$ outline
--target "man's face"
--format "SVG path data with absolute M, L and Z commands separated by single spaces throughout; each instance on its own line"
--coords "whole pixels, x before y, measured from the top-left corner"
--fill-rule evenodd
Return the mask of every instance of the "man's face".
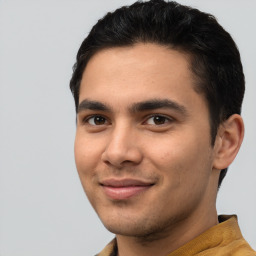
M 202 214 L 203 210 L 213 204 L 217 186 L 217 179 L 212 177 L 214 150 L 211 146 L 209 114 L 205 99 L 193 89 L 194 78 L 189 68 L 188 57 L 177 51 L 153 44 L 138 44 L 132 47 L 120 47 L 99 51 L 89 62 L 84 72 L 81 83 L 77 121 L 77 130 L 75 144 L 75 156 L 78 172 L 83 186 L 88 198 L 105 226 L 113 233 L 132 236 L 144 236 L 173 228 L 176 224 Z

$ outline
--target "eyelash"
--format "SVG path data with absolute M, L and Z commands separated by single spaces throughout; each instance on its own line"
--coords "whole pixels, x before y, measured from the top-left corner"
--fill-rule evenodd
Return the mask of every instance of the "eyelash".
M 108 121 L 108 119 L 102 115 L 92 115 L 83 119 L 83 123 L 90 124 L 88 125 L 95 126 L 99 126 L 106 125 L 106 124 Z M 150 123 L 147 125 L 157 126 L 161 126 L 167 123 L 167 122 L 171 122 L 174 120 L 170 117 L 168 117 L 164 115 L 160 114 L 153 114 L 151 115 L 146 117 L 145 120 L 144 122 L 143 120 L 143 124 L 145 124 L 152 118 L 156 118 L 160 119 L 157 121 L 160 121 L 160 124 L 152 123 L 150 125 Z M 98 118 L 102 119 L 97 121 L 101 122 L 99 121 L 103 121 L 105 122 L 101 124 L 92 124 L 90 123 L 90 119 L 94 119 L 94 122 L 95 123 L 96 119 L 95 121 L 96 118 Z M 162 121 L 164 122 L 161 123 L 161 121 Z
M 157 126 L 161 126 L 167 123 L 168 122 L 172 122 L 173 120 L 172 118 L 161 114 L 153 114 L 146 118 L 145 122 L 147 122 L 152 118 L 159 118 L 160 116 L 160 120 L 163 119 L 164 119 L 164 122 L 160 124 L 148 124 L 150 125 Z
M 89 116 L 84 118 L 82 122 L 85 124 L 88 124 L 92 126 L 100 126 L 105 124 L 108 119 L 102 115 L 91 115 Z M 96 125 L 90 124 L 90 121 L 89 123 L 90 119 L 94 119 L 95 122 L 95 118 L 101 118 L 105 120 L 105 123 L 103 124 L 98 125 L 94 124 Z

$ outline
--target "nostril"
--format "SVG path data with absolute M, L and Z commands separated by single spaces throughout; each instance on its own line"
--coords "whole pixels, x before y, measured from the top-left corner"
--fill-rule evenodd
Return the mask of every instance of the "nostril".
M 123 166 L 132 165 L 136 165 L 140 163 L 142 159 L 142 155 L 140 151 L 137 147 L 132 147 L 125 149 L 124 148 L 122 149 L 117 150 L 109 147 L 103 153 L 101 159 L 105 164 L 114 166 L 114 167 L 118 168 L 122 168 Z

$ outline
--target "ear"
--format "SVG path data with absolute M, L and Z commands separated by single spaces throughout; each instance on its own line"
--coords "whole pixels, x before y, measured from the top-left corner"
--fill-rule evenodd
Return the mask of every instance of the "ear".
M 235 114 L 231 116 L 225 121 L 220 125 L 216 138 L 214 147 L 215 155 L 213 163 L 213 168 L 220 170 L 227 168 L 232 162 L 236 156 L 238 152 L 242 142 L 244 134 L 244 127 L 243 120 L 241 116 L 237 114 Z

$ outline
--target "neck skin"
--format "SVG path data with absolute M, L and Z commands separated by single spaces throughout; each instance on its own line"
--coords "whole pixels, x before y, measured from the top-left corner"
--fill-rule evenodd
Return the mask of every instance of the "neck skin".
M 210 228 L 218 224 L 218 218 L 216 208 L 216 199 L 217 191 L 209 190 L 211 191 L 207 191 L 207 195 L 197 209 L 181 222 L 177 223 L 165 230 L 163 236 L 159 237 L 154 240 L 149 241 L 142 238 L 124 236 L 120 235 L 116 235 L 117 240 L 118 252 L 118 256 L 156 256 L 154 255 L 163 256 L 168 256 L 168 254 L 174 251 L 190 241 Z

